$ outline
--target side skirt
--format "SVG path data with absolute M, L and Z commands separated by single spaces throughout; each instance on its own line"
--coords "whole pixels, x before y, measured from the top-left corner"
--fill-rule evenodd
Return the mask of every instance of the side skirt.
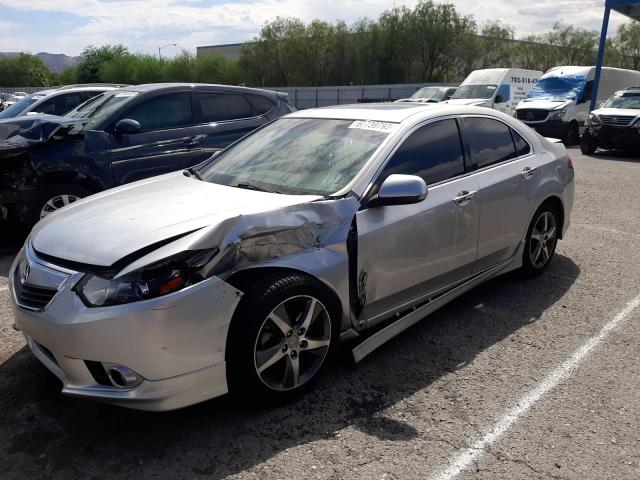
M 388 341 L 404 331 L 454 299 L 501 272 L 504 269 L 512 262 L 512 258 L 480 273 L 445 293 L 428 300 L 420 306 L 416 307 L 411 311 L 394 322 L 388 325 L 364 340 L 353 349 L 352 352 L 356 363 L 362 360 L 376 349 Z

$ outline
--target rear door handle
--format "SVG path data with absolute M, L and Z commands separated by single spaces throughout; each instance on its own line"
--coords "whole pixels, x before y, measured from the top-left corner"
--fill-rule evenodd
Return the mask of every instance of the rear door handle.
M 533 174 L 537 169 L 537 167 L 526 167 L 522 170 L 521 175 L 524 178 L 528 178 L 532 176 Z
M 467 190 L 460 192 L 457 196 L 453 198 L 453 201 L 459 205 L 474 198 L 477 192 L 478 191 L 465 191 Z

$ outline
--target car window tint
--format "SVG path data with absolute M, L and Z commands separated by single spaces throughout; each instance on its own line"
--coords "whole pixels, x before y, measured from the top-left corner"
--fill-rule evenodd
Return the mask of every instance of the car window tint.
M 248 99 L 257 115 L 261 115 L 266 113 L 272 109 L 276 104 L 270 99 L 262 96 L 256 95 L 246 95 L 247 100 Z
M 439 121 L 423 126 L 411 134 L 402 144 L 385 167 L 382 179 L 392 174 L 400 174 L 417 175 L 421 177 L 429 184 L 437 183 L 464 173 L 464 156 L 458 129 L 455 119 Z
M 516 157 L 516 151 L 509 127 L 503 123 L 498 121 L 486 118 L 465 118 L 465 125 L 470 134 L 471 142 L 471 149 L 478 164 L 478 168 L 480 168 L 514 158 Z
M 522 156 L 530 153 L 530 147 L 528 143 L 519 133 L 512 129 L 512 133 L 516 148 L 517 154 L 518 156 Z
M 57 115 L 63 115 L 70 111 L 81 103 L 85 101 L 84 94 L 81 92 L 58 95 L 45 101 L 34 108 L 35 112 L 39 113 Z
M 244 96 L 236 94 L 212 93 L 199 93 L 198 96 L 201 113 L 201 122 L 215 122 L 232 120 L 252 117 L 253 115 L 250 104 Z
M 158 96 L 151 99 L 140 104 L 125 114 L 123 118 L 127 118 L 135 120 L 139 122 L 143 130 L 152 130 L 174 128 L 188 125 L 192 123 L 192 119 L 190 97 L 188 93 L 176 93 Z

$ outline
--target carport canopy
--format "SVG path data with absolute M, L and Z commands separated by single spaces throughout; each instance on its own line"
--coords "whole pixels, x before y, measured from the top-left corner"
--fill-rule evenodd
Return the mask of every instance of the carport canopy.
M 640 1 L 626 0 L 606 0 L 605 5 L 605 11 L 603 21 L 595 73 L 593 90 L 591 99 L 590 110 L 595 110 L 601 73 L 606 47 L 606 40 L 610 14 L 611 10 L 618 12 L 636 21 L 640 21 Z

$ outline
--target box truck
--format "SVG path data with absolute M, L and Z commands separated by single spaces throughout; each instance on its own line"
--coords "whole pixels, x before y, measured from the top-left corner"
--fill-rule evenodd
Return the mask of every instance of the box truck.
M 481 106 L 495 109 L 513 116 L 517 106 L 535 86 L 543 73 L 538 71 L 510 68 L 481 69 L 474 71 L 467 77 L 454 94 L 448 103 Z
M 588 118 L 595 74 L 595 66 L 561 66 L 552 68 L 545 73 L 535 87 L 517 107 L 517 118 L 537 131 L 544 136 L 562 139 L 568 145 L 576 144 Z M 640 86 L 640 72 L 615 68 L 603 67 L 598 92 L 597 105 L 601 104 L 615 93 L 628 87 Z

